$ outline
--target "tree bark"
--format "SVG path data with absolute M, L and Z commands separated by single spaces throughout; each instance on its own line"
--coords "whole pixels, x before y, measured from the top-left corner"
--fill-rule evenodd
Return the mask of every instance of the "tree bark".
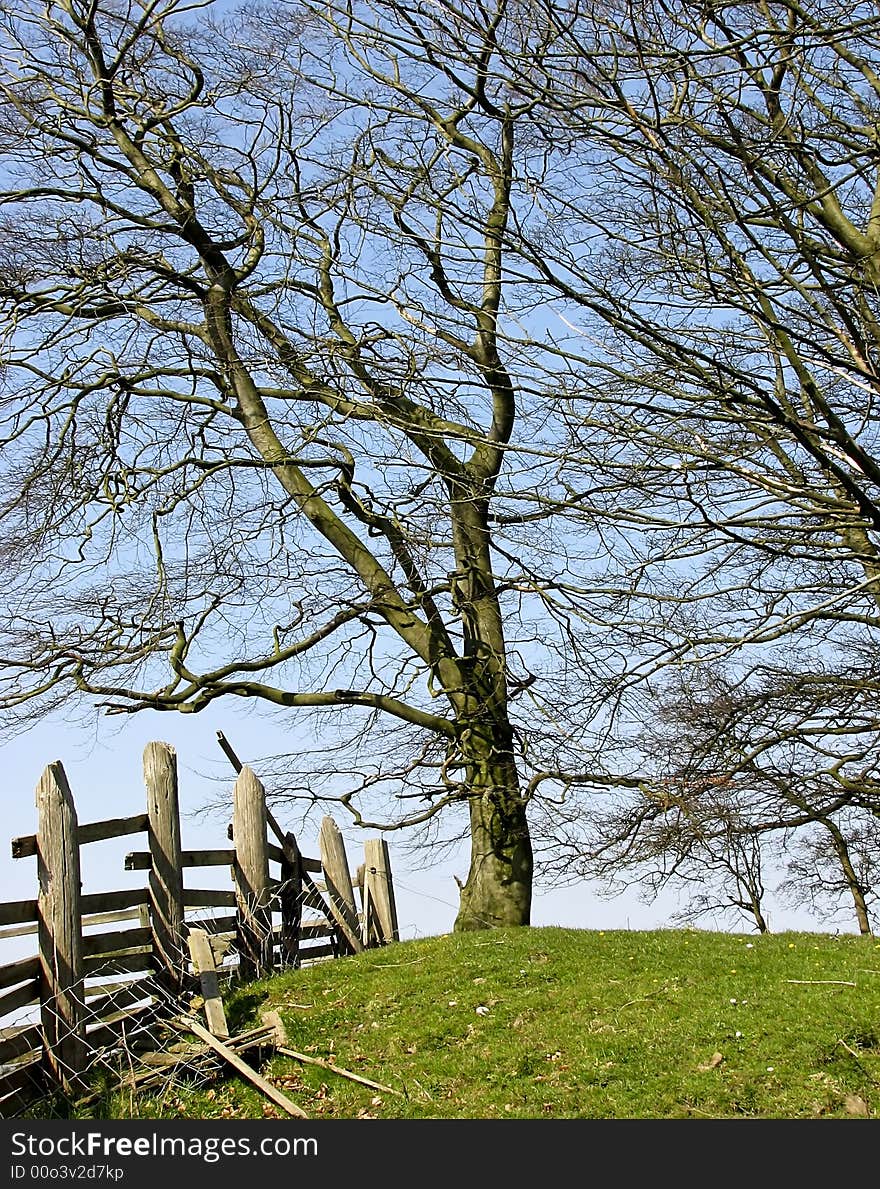
M 872 936 L 872 930 L 863 888 L 853 867 L 846 841 L 838 827 L 830 821 L 823 819 L 823 823 L 828 830 L 831 836 L 835 852 L 841 865 L 844 877 L 853 900 L 859 931 L 864 936 Z
M 751 911 L 754 917 L 757 929 L 760 934 L 769 934 L 769 926 L 763 914 L 759 900 L 752 898 L 751 905 Z
M 525 804 L 519 794 L 517 773 L 512 754 L 499 758 L 490 754 L 485 761 L 474 764 L 471 772 L 469 805 L 471 848 L 470 868 L 466 882 L 460 885 L 460 905 L 454 928 L 463 931 L 530 924 L 533 857 Z M 495 750 L 489 737 L 485 741 L 490 752 Z

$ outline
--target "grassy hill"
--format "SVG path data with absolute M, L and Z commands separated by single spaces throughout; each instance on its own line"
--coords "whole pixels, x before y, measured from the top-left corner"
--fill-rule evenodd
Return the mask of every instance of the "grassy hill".
M 400 1090 L 401 1097 L 379 1093 L 276 1054 L 262 1070 L 313 1117 L 531 1118 L 536 1117 L 792 1117 L 880 1115 L 880 944 L 871 939 L 805 934 L 753 937 L 693 931 L 629 932 L 535 928 L 437 937 L 372 951 L 236 988 L 226 1007 L 233 1033 L 258 1021 L 261 1008 L 279 1009 L 293 1048 L 319 1056 Z M 237 1077 L 190 1089 L 171 1084 L 160 1097 L 103 1101 L 94 1116 L 262 1118 L 276 1109 Z

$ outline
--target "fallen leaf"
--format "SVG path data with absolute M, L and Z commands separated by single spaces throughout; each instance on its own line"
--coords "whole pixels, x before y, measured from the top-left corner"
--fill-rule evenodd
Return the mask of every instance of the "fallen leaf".
M 844 1098 L 844 1108 L 849 1115 L 867 1117 L 869 1113 L 868 1107 L 866 1102 L 860 1095 L 854 1094 L 846 1094 Z
M 716 1051 L 712 1056 L 708 1063 L 698 1065 L 697 1070 L 702 1072 L 711 1070 L 717 1068 L 723 1062 L 724 1058 L 721 1053 Z

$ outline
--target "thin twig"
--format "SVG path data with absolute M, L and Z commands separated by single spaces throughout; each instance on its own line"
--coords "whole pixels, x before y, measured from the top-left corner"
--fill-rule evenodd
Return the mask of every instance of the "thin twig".
M 842 1038 L 838 1038 L 838 1042 L 855 1060 L 859 1067 L 867 1078 L 875 1085 L 880 1085 L 880 1083 L 869 1071 L 864 1065 L 861 1059 L 861 1055 L 845 1042 Z
M 614 1013 L 618 1012 L 627 1007 L 644 1001 L 669 989 L 665 984 L 664 986 L 653 991 L 647 993 L 643 996 L 630 1000 L 620 1005 L 614 1009 Z
M 841 980 L 804 980 L 786 979 L 786 983 L 797 985 L 835 985 L 853 987 L 858 987 L 856 982 Z
M 361 1076 L 320 1058 L 310 1056 L 285 1047 L 278 1047 L 277 1053 L 293 1058 L 303 1063 L 317 1066 L 335 1074 L 379 1091 L 403 1097 L 402 1092 L 390 1087 Z

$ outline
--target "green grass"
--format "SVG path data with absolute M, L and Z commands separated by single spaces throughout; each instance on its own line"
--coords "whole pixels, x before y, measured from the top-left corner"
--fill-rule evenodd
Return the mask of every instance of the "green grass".
M 287 1027 L 290 1045 L 402 1090 L 402 1097 L 379 1093 L 275 1054 L 262 1071 L 313 1117 L 471 1118 L 808 1117 L 880 1113 L 880 944 L 871 939 L 805 934 L 752 937 L 694 931 L 608 932 L 536 928 L 446 936 L 395 945 L 233 989 L 226 1005 L 233 1032 L 258 1022 L 261 1008 L 278 1008 Z M 94 1109 L 93 1117 L 262 1117 L 279 1113 L 259 1093 L 232 1075 L 207 1087 L 171 1085 L 157 1098 L 113 1096 Z

